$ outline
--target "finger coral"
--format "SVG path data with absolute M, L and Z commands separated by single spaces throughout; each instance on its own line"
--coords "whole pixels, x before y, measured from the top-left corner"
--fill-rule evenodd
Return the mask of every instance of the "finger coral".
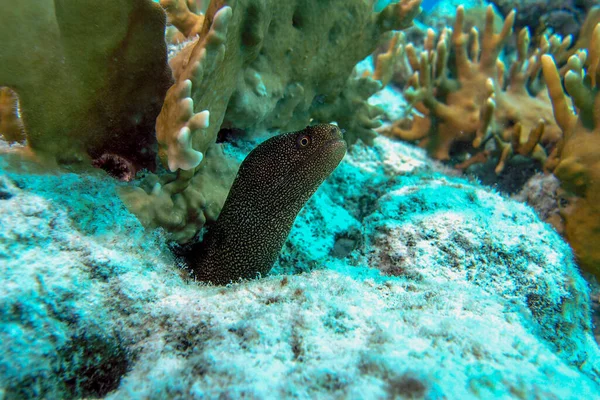
M 28 146 L 38 158 L 66 163 L 85 162 L 109 153 L 129 158 L 137 168 L 154 166 L 152 146 L 154 142 L 153 126 L 171 79 L 166 60 L 166 47 L 164 39 L 165 15 L 159 5 L 147 0 L 119 0 L 98 2 L 89 0 L 64 0 L 46 1 L 25 0 L 17 2 L 0 2 L 0 32 L 3 42 L 0 52 L 0 86 L 9 87 L 17 93 Z
M 559 130 L 554 122 L 551 104 L 544 91 L 544 82 L 540 78 L 542 54 L 563 52 L 570 43 L 569 38 L 563 41 L 556 37 L 541 36 L 539 44 L 534 50 L 530 50 L 530 36 L 526 28 L 520 31 L 517 40 L 517 59 L 508 71 L 508 79 L 505 79 L 505 66 L 499 57 L 505 43 L 512 32 L 515 13 L 509 14 L 497 34 L 494 25 L 495 15 L 491 6 L 487 8 L 484 31 L 480 34 L 475 27 L 468 33 L 464 32 L 465 9 L 458 7 L 454 28 L 443 30 L 436 43 L 433 31 L 429 30 L 425 43 L 425 51 L 418 55 L 413 45 L 408 45 L 405 52 L 412 69 L 416 71 L 410 81 L 406 95 L 418 113 L 409 120 L 396 121 L 387 133 L 405 140 L 413 141 L 420 140 L 420 145 L 426 148 L 432 157 L 442 160 L 450 160 L 452 151 L 459 147 L 469 153 L 471 158 L 456 166 L 462 168 L 477 162 L 485 162 L 492 154 L 497 160 L 496 173 L 501 173 L 509 159 L 515 154 L 526 155 L 544 163 L 548 149 L 552 149 L 559 137 Z M 496 144 L 490 149 L 485 144 L 491 140 Z
M 548 84 L 548 89 L 554 109 L 556 120 L 562 132 L 562 137 L 547 164 L 561 184 L 560 199 L 560 214 L 564 223 L 563 232 L 579 260 L 581 267 L 600 277 L 600 210 L 600 97 L 598 93 L 600 76 L 599 66 L 600 62 L 600 23 L 593 31 L 587 58 L 583 64 L 578 56 L 572 56 L 568 62 L 569 69 L 564 79 L 565 92 L 556 66 L 552 58 L 547 55 L 542 58 L 544 76 Z
M 433 40 L 429 40 L 426 50 L 418 57 L 412 47 L 407 49 L 415 67 L 419 71 L 412 80 L 412 87 L 406 95 L 414 103 L 420 102 L 425 106 L 435 124 L 429 131 L 421 132 L 417 136 L 413 134 L 407 137 L 399 124 L 392 130 L 392 134 L 404 139 L 412 140 L 418 138 L 424 138 L 423 144 L 436 159 L 449 160 L 451 147 L 458 142 L 473 142 L 478 132 L 484 131 L 495 104 L 493 96 L 497 86 L 495 79 L 499 73 L 497 58 L 504 42 L 512 30 L 514 14 L 505 21 L 502 31 L 498 34 L 493 33 L 493 17 L 492 8 L 488 9 L 486 28 L 480 42 L 477 30 L 472 30 L 473 46 L 468 50 L 469 33 L 463 33 L 464 8 L 458 8 L 454 30 L 445 30 L 441 35 L 434 50 Z M 450 77 L 448 61 L 450 46 L 454 48 L 456 78 Z
M 160 4 L 165 10 L 168 17 L 168 22 L 177 28 L 182 33 L 185 38 L 190 38 L 200 33 L 203 23 L 203 16 L 196 13 L 196 5 L 194 0 L 160 0 Z

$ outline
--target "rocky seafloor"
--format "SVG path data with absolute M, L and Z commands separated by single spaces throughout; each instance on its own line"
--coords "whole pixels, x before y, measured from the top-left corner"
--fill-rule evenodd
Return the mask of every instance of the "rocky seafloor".
M 235 398 L 550 398 L 593 398 L 600 393 L 600 352 L 593 336 L 588 283 L 582 278 L 567 244 L 528 206 L 501 195 L 488 188 L 446 172 L 416 148 L 380 137 L 372 148 L 357 144 L 300 213 L 272 273 L 261 279 L 217 287 L 194 282 L 177 263 L 161 230 L 146 231 L 118 198 L 118 182 L 101 174 L 40 174 L 13 171 L 4 155 L 0 160 L 0 398 Z

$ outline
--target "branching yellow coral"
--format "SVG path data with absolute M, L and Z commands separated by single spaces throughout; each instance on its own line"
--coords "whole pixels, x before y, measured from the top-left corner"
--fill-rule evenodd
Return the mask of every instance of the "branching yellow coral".
M 204 19 L 203 16 L 196 13 L 196 5 L 194 0 L 160 0 L 160 4 L 165 10 L 168 17 L 168 22 L 177 28 L 182 33 L 185 38 L 189 38 L 199 34 L 202 28 Z
M 571 56 L 568 61 L 568 69 L 564 82 L 568 95 L 564 91 L 560 76 L 552 57 L 546 55 L 542 58 L 543 72 L 554 109 L 556 120 L 562 132 L 562 137 L 547 164 L 561 184 L 560 214 L 564 221 L 563 232 L 579 260 L 582 267 L 600 277 L 600 200 L 600 35 L 600 23 L 594 30 L 589 46 L 587 60 L 583 61 L 578 55 Z M 576 111 L 571 106 L 571 101 Z
M 423 102 L 436 126 L 421 136 L 425 139 L 423 144 L 434 158 L 445 160 L 450 159 L 450 150 L 455 142 L 473 142 L 477 136 L 483 136 L 489 116 L 495 107 L 494 96 L 497 84 L 495 79 L 499 75 L 497 59 L 505 40 L 512 31 L 514 13 L 509 14 L 499 34 L 494 33 L 493 21 L 494 17 L 493 10 L 489 7 L 486 16 L 486 27 L 480 41 L 477 29 L 472 29 L 470 35 L 463 32 L 464 8 L 458 7 L 454 29 L 443 31 L 434 51 L 432 45 L 426 46 L 431 49 L 420 54 L 418 75 L 412 80 L 413 88 L 406 94 L 413 103 Z M 456 78 L 450 78 L 447 64 L 450 44 L 455 51 L 455 62 Z M 414 139 L 414 133 L 405 136 L 401 127 L 397 123 L 392 133 L 403 139 Z M 468 49 L 469 37 L 473 45 Z
M 392 78 L 397 60 L 404 59 L 401 56 L 404 48 L 405 40 L 405 35 L 401 32 L 396 32 L 390 41 L 386 52 L 377 55 L 374 72 L 372 78 L 381 82 L 382 86 L 386 86 Z
M 412 121 L 403 120 L 395 122 L 387 133 L 405 140 L 420 140 L 420 145 L 427 148 L 432 157 L 443 160 L 450 160 L 450 151 L 460 142 L 473 158 L 456 166 L 463 167 L 486 160 L 492 155 L 498 159 L 495 173 L 501 173 L 509 159 L 516 154 L 527 156 L 544 163 L 548 149 L 552 149 L 559 137 L 559 131 L 552 117 L 552 107 L 544 89 L 544 82 L 540 79 L 541 55 L 548 53 L 563 53 L 570 43 L 570 39 L 560 40 L 554 36 L 550 38 L 542 37 L 537 47 L 531 53 L 529 33 L 525 28 L 518 34 L 517 59 L 508 72 L 509 79 L 505 80 L 505 67 L 499 58 L 503 45 L 511 33 L 515 16 L 514 12 L 510 13 L 497 34 L 494 28 L 494 14 L 491 6 L 487 9 L 485 26 L 481 36 L 475 27 L 468 33 L 463 32 L 465 15 L 464 7 L 458 7 L 454 28 L 444 30 L 435 43 L 433 31 L 429 30 L 425 43 L 425 51 L 419 55 L 410 44 L 406 49 L 406 55 L 410 65 L 416 72 L 409 82 L 410 87 L 406 92 L 406 96 L 419 113 L 413 116 Z M 450 49 L 454 54 L 453 64 L 448 65 Z M 485 145 L 491 138 L 494 144 L 491 148 Z
M 545 89 L 545 84 L 541 78 L 541 57 L 545 54 L 562 54 L 570 44 L 570 37 L 561 41 L 556 35 L 549 38 L 542 36 L 538 46 L 530 55 L 529 50 L 530 39 L 528 30 L 523 27 L 517 38 L 517 58 L 512 64 L 508 74 L 508 81 L 505 89 L 497 94 L 496 99 L 497 106 L 494 116 L 495 129 L 492 133 L 496 143 L 496 147 L 500 152 L 498 164 L 495 172 L 500 173 L 509 159 L 517 154 L 537 160 L 542 166 L 545 162 L 547 157 L 547 151 L 553 149 L 560 136 L 560 130 L 554 121 L 550 100 Z M 499 77 L 500 88 L 504 86 L 502 77 Z
M 181 121 L 183 125 L 179 130 L 176 135 L 170 136 L 163 136 L 167 129 L 157 129 L 157 138 L 161 147 L 159 153 L 160 158 L 169 168 L 173 172 L 179 169 L 184 170 L 190 170 L 198 166 L 202 160 L 203 156 L 201 152 L 194 150 L 192 144 L 192 138 L 204 129 L 209 128 L 209 118 L 210 114 L 207 110 L 194 114 L 193 109 L 193 101 L 190 96 L 192 84 L 191 80 L 186 80 L 180 85 L 172 87 L 169 97 L 175 94 L 180 97 L 178 102 L 173 101 L 166 103 L 158 123 L 160 124 L 165 116 L 175 112 L 177 114 L 170 119 Z
M 206 109 L 194 112 L 195 103 L 210 104 L 213 113 L 223 113 L 227 105 L 227 88 L 223 86 L 228 70 L 221 66 L 224 57 L 226 36 L 232 13 L 231 7 L 223 7 L 214 15 L 210 29 L 201 43 L 185 49 L 186 53 L 172 63 L 173 69 L 177 82 L 168 91 L 160 114 L 156 123 L 157 136 L 161 161 L 173 171 L 178 169 L 189 170 L 197 167 L 202 159 L 202 154 L 213 140 L 212 136 L 216 136 L 216 129 L 212 128 L 212 134 L 205 133 L 210 126 L 211 111 Z M 217 97 L 214 93 L 223 93 L 223 98 Z M 220 126 L 222 120 L 212 121 Z M 181 64 L 176 64 L 181 60 Z

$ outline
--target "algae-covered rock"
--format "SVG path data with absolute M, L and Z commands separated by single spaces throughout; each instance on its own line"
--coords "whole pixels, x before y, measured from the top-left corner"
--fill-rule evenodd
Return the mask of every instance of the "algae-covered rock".
M 266 398 L 456 398 L 490 397 L 591 398 L 600 390 L 599 351 L 591 333 L 589 292 L 566 244 L 526 206 L 504 198 L 479 185 L 432 171 L 436 168 L 420 150 L 379 137 L 372 148 L 357 144 L 301 212 L 273 272 L 268 277 L 223 287 L 205 286 L 193 281 L 177 266 L 159 233 L 149 234 L 117 199 L 113 180 L 81 175 L 44 176 L 2 171 L 5 198 L 0 201 L 0 310 L 0 391 L 9 397 L 70 397 L 145 398 L 156 396 L 175 398 L 237 397 Z

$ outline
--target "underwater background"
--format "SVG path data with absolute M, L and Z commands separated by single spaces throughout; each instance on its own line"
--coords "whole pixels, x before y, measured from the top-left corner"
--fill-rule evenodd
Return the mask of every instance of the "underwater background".
M 238 399 L 600 399 L 600 2 L 583 0 L 399 0 L 110 0 L 0 1 L 0 239 L 0 399 Z

